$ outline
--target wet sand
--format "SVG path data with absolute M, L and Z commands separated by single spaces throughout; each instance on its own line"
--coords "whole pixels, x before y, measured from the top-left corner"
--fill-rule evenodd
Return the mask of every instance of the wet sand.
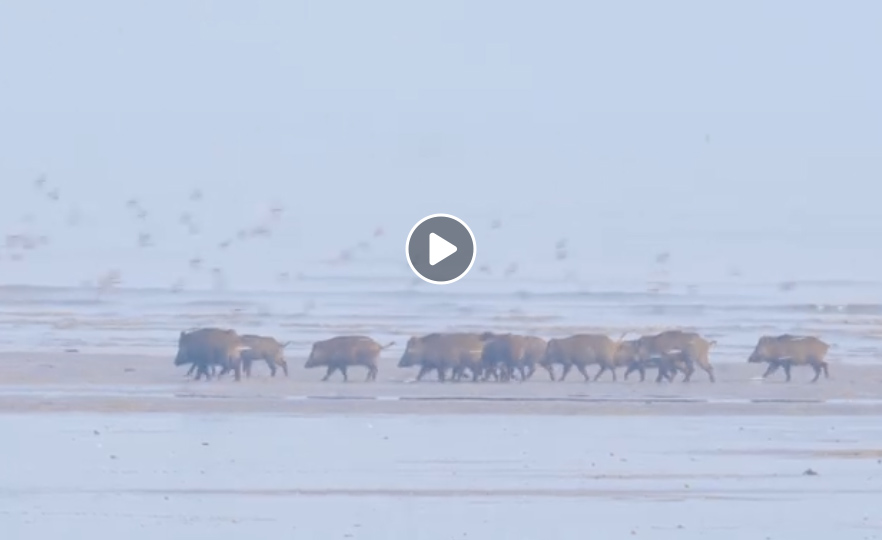
M 882 430 L 877 418 L 855 417 L 800 418 L 772 416 L 625 418 L 594 416 L 441 415 L 318 416 L 165 414 L 2 414 L 0 426 L 7 440 L 0 469 L 0 525 L 5 539 L 82 537 L 147 539 L 275 537 L 376 539 L 527 538 L 582 539 L 588 534 L 602 538 L 646 537 L 651 538 L 877 538 L 882 525 L 877 510 L 882 471 Z
M 618 383 L 607 376 L 596 382 L 585 383 L 579 373 L 572 373 L 566 382 L 551 382 L 541 369 L 527 383 L 439 383 L 431 378 L 414 383 L 415 370 L 401 370 L 389 359 L 382 365 L 377 382 L 364 383 L 365 370 L 353 367 L 349 382 L 341 382 L 339 373 L 329 382 L 320 382 L 325 370 L 304 370 L 301 360 L 291 359 L 290 377 L 270 377 L 265 364 L 255 364 L 252 378 L 236 383 L 231 377 L 218 381 L 192 381 L 185 377 L 186 367 L 176 368 L 168 357 L 71 353 L 0 353 L 0 412 L 186 412 L 336 414 L 590 414 L 639 415 L 777 414 L 781 415 L 882 414 L 882 366 L 831 364 L 830 377 L 811 384 L 812 371 L 808 368 L 793 370 L 793 382 L 785 383 L 781 372 L 766 381 L 754 380 L 763 372 L 764 366 L 720 362 L 716 367 L 717 383 L 709 383 L 705 373 L 697 370 L 691 383 L 655 383 L 652 371 L 642 384 L 634 373 L 626 382 L 620 369 Z
M 6 441 L 0 467 L 0 527 L 4 539 L 71 537 L 154 539 L 271 537 L 376 539 L 527 538 L 582 539 L 588 532 L 603 538 L 796 538 L 801 537 L 876 538 L 882 525 L 876 512 L 882 477 L 881 367 L 831 364 L 831 378 L 810 384 L 811 370 L 795 370 L 793 382 L 751 380 L 762 372 L 762 366 L 719 363 L 715 385 L 699 371 L 692 383 L 583 382 L 580 376 L 563 383 L 547 381 L 543 371 L 524 384 L 412 382 L 412 370 L 398 370 L 391 359 L 382 366 L 377 383 L 363 383 L 363 373 L 353 369 L 351 382 L 320 382 L 324 370 L 305 370 L 292 358 L 290 377 L 270 378 L 265 365 L 256 364 L 252 379 L 190 382 L 168 357 L 71 353 L 0 354 L 0 428 Z

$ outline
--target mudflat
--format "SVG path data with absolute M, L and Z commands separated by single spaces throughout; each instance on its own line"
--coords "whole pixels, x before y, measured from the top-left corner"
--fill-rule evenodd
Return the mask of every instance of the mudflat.
M 364 382 L 365 369 L 351 368 L 348 382 L 343 382 L 338 373 L 331 381 L 321 382 L 325 370 L 305 370 L 298 359 L 290 359 L 291 375 L 270 377 L 266 366 L 256 362 L 252 377 L 235 382 L 230 374 L 221 380 L 195 381 L 185 378 L 186 367 L 175 367 L 168 356 L 67 353 L 0 353 L 0 412 L 81 411 L 116 413 L 143 412 L 212 412 L 327 414 L 616 414 L 656 415 L 761 414 L 813 415 L 822 414 L 882 414 L 882 366 L 832 363 L 829 378 L 811 384 L 812 370 L 794 368 L 792 382 L 785 383 L 781 372 L 765 380 L 757 380 L 765 366 L 742 363 L 717 363 L 717 383 L 710 383 L 703 372 L 697 370 L 691 382 L 656 383 L 652 371 L 643 383 L 635 372 L 625 381 L 621 369 L 615 383 L 608 373 L 598 381 L 587 382 L 576 372 L 563 382 L 552 382 L 541 368 L 530 381 L 505 383 L 467 381 L 439 383 L 431 375 L 419 383 L 413 380 L 416 371 L 397 368 L 394 359 L 384 359 L 376 382 Z
M 515 538 L 583 539 L 589 529 L 600 538 L 721 539 L 764 538 L 873 538 L 879 535 L 878 491 L 882 475 L 882 429 L 877 417 L 834 416 L 816 417 L 749 416 L 707 417 L 518 416 L 513 414 L 300 416 L 241 414 L 49 414 L 0 414 L 0 429 L 5 434 L 4 459 L 0 461 L 0 525 L 5 539 L 53 538 L 220 539 L 252 537 L 388 539 Z

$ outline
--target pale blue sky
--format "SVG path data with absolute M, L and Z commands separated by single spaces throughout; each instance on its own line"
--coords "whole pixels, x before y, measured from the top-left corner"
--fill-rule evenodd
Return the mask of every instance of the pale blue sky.
M 1 281 L 50 280 L 60 269 L 50 262 L 63 253 L 74 283 L 90 271 L 76 253 L 123 257 L 144 280 L 168 270 L 137 271 L 161 259 L 187 260 L 197 240 L 177 240 L 175 221 L 192 186 L 202 186 L 208 195 L 202 215 L 213 237 L 200 240 L 206 247 L 260 216 L 272 201 L 283 201 L 290 212 L 282 241 L 273 241 L 273 269 L 327 256 L 363 238 L 382 222 L 389 233 L 374 251 L 389 259 L 403 257 L 403 239 L 412 224 L 428 213 L 451 212 L 471 222 L 487 262 L 549 257 L 557 237 L 568 236 L 583 270 L 606 257 L 611 267 L 646 260 L 667 245 L 683 254 L 683 271 L 724 273 L 733 260 L 770 276 L 794 271 L 843 275 L 882 272 L 877 243 L 861 246 L 882 233 L 879 201 L 882 194 L 882 76 L 878 67 L 882 41 L 882 3 L 870 1 L 615 2 L 462 0 L 440 2 L 386 1 L 44 1 L 0 2 L 0 173 L 4 188 L 0 204 L 0 226 L 5 234 L 19 230 L 21 214 L 31 212 L 53 238 L 52 250 L 5 270 Z M 148 256 L 131 247 L 137 228 L 126 215 L 125 199 L 138 195 L 151 211 L 159 246 Z M 60 204 L 38 201 L 31 181 L 43 171 L 62 192 Z M 76 203 L 88 220 L 80 229 L 59 232 L 69 207 Z M 790 262 L 764 260 L 784 240 Z M 487 224 L 496 215 L 513 225 L 490 234 Z M 827 230 L 826 236 L 800 243 L 794 231 L 815 235 Z M 740 243 L 724 250 L 708 243 L 734 238 Z M 267 257 L 262 246 L 246 256 Z

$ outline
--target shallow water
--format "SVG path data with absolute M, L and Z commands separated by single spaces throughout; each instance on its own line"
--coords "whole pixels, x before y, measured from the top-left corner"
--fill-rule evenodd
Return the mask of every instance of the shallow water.
M 882 523 L 876 510 L 882 479 L 882 426 L 876 417 L 671 417 L 387 416 L 127 415 L 0 415 L 0 427 L 7 441 L 0 465 L 0 525 L 7 539 L 64 537 L 195 538 L 241 538 L 246 535 L 276 536 L 283 531 L 295 538 L 584 538 L 587 531 L 608 539 L 636 535 L 654 538 L 787 538 L 804 537 L 875 538 Z M 802 474 L 811 467 L 818 476 Z

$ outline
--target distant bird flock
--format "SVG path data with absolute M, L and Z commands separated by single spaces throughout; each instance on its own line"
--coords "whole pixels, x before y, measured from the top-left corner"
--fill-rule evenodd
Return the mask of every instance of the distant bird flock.
M 239 228 L 234 234 L 210 240 L 183 262 L 180 276 L 169 276 L 169 292 L 178 293 L 186 290 L 190 277 L 196 275 L 208 277 L 214 289 L 224 289 L 228 283 L 223 267 L 210 262 L 212 249 L 217 253 L 230 249 L 235 244 L 254 239 L 271 237 L 286 213 L 284 207 L 279 201 L 269 204 L 265 215 L 252 224 Z M 26 214 L 21 218 L 21 230 L 5 234 L 5 253 L 0 254 L 0 259 L 22 262 L 27 252 L 46 246 L 50 243 L 49 235 L 34 232 L 35 220 L 34 214 Z M 131 197 L 121 203 L 139 228 L 134 235 L 132 246 L 143 249 L 155 247 L 158 241 L 149 228 L 151 213 L 139 198 Z M 176 223 L 192 237 L 208 234 L 200 223 L 199 208 L 204 206 L 207 200 L 206 194 L 200 188 L 193 188 L 186 196 Z M 343 265 L 352 262 L 359 254 L 371 251 L 371 241 L 386 236 L 386 229 L 377 224 L 370 233 L 369 239 L 364 239 L 338 251 L 336 255 L 324 260 L 328 265 Z M 651 272 L 646 285 L 647 292 L 658 293 L 671 289 L 665 265 L 673 258 L 670 252 L 663 251 L 653 256 Z M 563 277 L 569 281 L 576 280 L 578 273 L 571 266 L 571 248 L 567 238 L 559 238 L 553 245 L 548 257 L 562 265 L 569 265 L 563 272 Z M 119 267 L 102 270 L 94 279 L 85 280 L 80 284 L 98 288 L 99 294 L 123 284 L 124 277 Z M 511 278 L 523 272 L 526 261 L 498 261 L 498 268 L 482 262 L 477 268 L 478 273 Z M 60 188 L 52 185 L 46 175 L 41 175 L 32 182 L 36 192 L 50 204 L 63 204 Z M 279 268 L 274 271 L 276 283 L 284 284 L 301 277 L 301 273 L 289 268 Z M 85 217 L 76 206 L 69 206 L 66 222 L 68 227 L 78 227 Z M 488 229 L 491 234 L 503 228 L 503 219 L 496 217 L 489 220 Z M 795 282 L 789 281 L 781 284 L 779 290 L 786 292 L 795 289 Z M 735 277 L 742 276 L 738 268 L 730 268 L 729 275 Z M 697 285 L 685 285 L 688 292 L 697 293 Z M 415 276 L 411 283 L 417 285 L 421 281 Z
M 550 380 L 564 381 L 574 368 L 588 381 L 593 380 L 587 367 L 596 366 L 595 381 L 608 371 L 613 380 L 617 380 L 617 369 L 624 368 L 624 378 L 636 370 L 644 382 L 647 369 L 657 370 L 656 382 L 672 382 L 678 373 L 683 373 L 683 382 L 689 382 L 697 367 L 705 372 L 710 382 L 717 381 L 708 355 L 716 342 L 707 340 L 695 332 L 669 330 L 657 334 L 626 340 L 627 333 L 615 340 L 603 334 L 581 334 L 547 340 L 533 336 L 492 333 L 434 333 L 409 339 L 397 367 L 417 369 L 416 381 L 433 372 L 439 381 L 460 381 L 467 378 L 475 382 L 493 381 L 504 382 L 529 380 L 540 367 L 547 372 Z M 232 371 L 238 382 L 243 371 L 249 378 L 254 361 L 266 362 L 273 377 L 279 368 L 288 376 L 288 365 L 283 353 L 287 344 L 268 336 L 240 335 L 232 329 L 201 328 L 180 333 L 175 366 L 190 365 L 188 375 L 195 373 L 195 379 L 221 377 Z M 789 383 L 793 366 L 807 366 L 813 369 L 815 383 L 822 373 L 829 378 L 826 355 L 830 345 L 815 337 L 785 334 L 760 337 L 747 362 L 767 365 L 763 379 L 781 369 Z M 380 353 L 395 342 L 382 345 L 368 336 L 349 335 L 336 337 L 314 343 L 304 368 L 325 368 L 324 382 L 338 371 L 344 381 L 349 381 L 349 368 L 364 368 L 367 372 L 366 381 L 376 381 Z
M 169 291 L 175 293 L 185 291 L 189 275 L 207 275 L 214 289 L 223 289 L 226 285 L 226 276 L 222 266 L 210 264 L 210 250 L 214 248 L 218 252 L 229 249 L 235 244 L 253 239 L 270 237 L 285 214 L 285 207 L 277 202 L 269 204 L 265 215 L 255 223 L 240 228 L 233 234 L 197 248 L 184 264 L 180 275 L 169 279 Z M 49 235 L 35 233 L 35 215 L 27 212 L 21 219 L 19 230 L 5 234 L 5 248 L 0 258 L 15 262 L 24 261 L 27 252 L 49 245 Z M 149 210 L 138 197 L 131 197 L 120 203 L 138 226 L 131 245 L 137 248 L 148 249 L 157 246 L 157 239 L 149 229 L 151 215 Z M 198 217 L 200 205 L 205 205 L 206 195 L 201 189 L 193 188 L 186 197 L 183 208 L 177 219 L 177 223 L 187 234 L 196 237 L 205 233 Z M 96 277 L 82 281 L 79 285 L 97 288 L 100 295 L 122 284 L 124 276 L 117 267 L 100 271 Z M 60 189 L 51 185 L 47 175 L 41 175 L 33 181 L 33 187 L 40 197 L 52 204 L 63 204 Z M 341 250 L 339 254 L 326 262 L 330 264 L 339 264 L 351 261 L 357 252 L 364 252 L 370 250 L 370 242 L 362 240 L 352 247 Z M 81 226 L 86 216 L 75 206 L 70 206 L 65 221 L 66 226 L 73 228 Z M 300 275 L 290 269 L 278 269 L 275 273 L 277 282 L 284 283 Z M 372 232 L 372 238 L 384 237 L 385 232 L 383 226 L 377 225 Z

